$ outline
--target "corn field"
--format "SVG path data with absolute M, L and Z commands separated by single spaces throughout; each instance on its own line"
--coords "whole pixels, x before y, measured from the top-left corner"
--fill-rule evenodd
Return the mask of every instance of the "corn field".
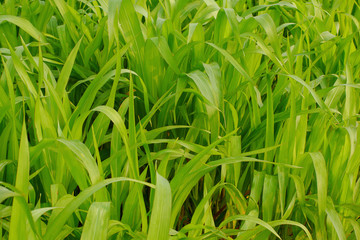
M 300 239 L 360 239 L 360 49 L 360 6 L 358 0 L 130 0 L 0 0 L 0 239 L 21 240 L 71 240 L 136 239 L 140 240 L 225 239 L 229 240 Z

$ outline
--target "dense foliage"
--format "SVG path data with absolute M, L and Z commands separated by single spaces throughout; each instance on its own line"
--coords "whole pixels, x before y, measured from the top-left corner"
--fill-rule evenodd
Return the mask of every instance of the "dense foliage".
M 360 7 L 357 0 L 287 0 L 126 0 L 1 0 L 0 12 L 0 239 L 115 239 L 147 239 L 151 240 L 182 239 L 360 239 L 360 131 L 359 122 L 360 100 L 360 49 Z

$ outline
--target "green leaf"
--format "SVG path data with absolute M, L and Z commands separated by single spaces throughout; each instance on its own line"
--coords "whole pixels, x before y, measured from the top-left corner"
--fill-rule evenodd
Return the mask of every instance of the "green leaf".
M 267 229 L 272 233 L 278 238 L 281 239 L 281 237 L 280 237 L 272 226 L 258 218 L 250 215 L 234 215 L 236 216 L 232 216 L 223 221 L 219 226 L 219 228 L 225 227 L 224 226 L 228 223 L 234 221 L 242 220 L 243 221 L 249 221 L 258 224 Z
M 26 214 L 23 203 L 20 198 L 24 197 L 26 202 L 28 198 L 29 186 L 30 159 L 29 156 L 29 147 L 25 122 L 24 121 L 22 128 L 21 138 L 20 143 L 18 165 L 16 176 L 16 182 L 15 187 L 20 191 L 23 196 L 15 196 L 13 202 L 12 210 L 11 215 L 10 226 L 9 239 L 27 239 L 26 230 L 26 218 L 23 217 L 27 215 Z
M 317 186 L 318 207 L 320 216 L 325 216 L 325 211 L 327 204 L 326 205 L 327 200 L 327 196 L 328 180 L 327 170 L 325 160 L 323 156 L 320 152 L 315 152 L 317 153 L 308 153 L 311 158 L 313 162 L 316 174 Z
M 177 62 L 168 45 L 164 37 L 154 37 L 156 38 L 151 38 L 151 40 L 153 43 L 157 48 L 161 55 L 169 65 L 175 73 L 179 75 L 180 73 Z
M 165 240 L 169 239 L 171 208 L 172 201 L 171 198 L 171 190 L 169 182 L 167 180 L 157 173 L 156 176 L 156 182 L 155 195 L 154 202 L 151 215 L 150 224 L 149 230 L 147 238 L 148 240 L 152 239 Z
M 70 53 L 68 57 L 65 62 L 60 74 L 58 81 L 57 80 L 56 90 L 59 96 L 62 97 L 65 92 L 65 89 L 69 80 L 70 75 L 80 46 L 82 40 L 81 38 Z
M 139 175 L 138 170 L 138 163 L 137 159 L 134 159 L 133 156 L 130 146 L 130 142 L 128 133 L 123 119 L 118 112 L 117 112 L 113 109 L 107 106 L 99 106 L 95 108 L 94 107 L 93 111 L 98 111 L 103 113 L 104 114 L 112 121 L 119 132 L 122 138 L 126 151 L 128 158 L 129 158 L 130 168 L 132 174 L 131 176 L 137 179 Z
M 110 202 L 95 202 L 93 203 L 92 203 L 89 209 L 83 229 L 81 237 L 81 240 L 90 239 L 94 239 L 105 240 L 107 239 L 107 235 L 110 216 Z
M 85 201 L 92 195 L 99 190 L 112 183 L 124 181 L 129 181 L 133 182 L 140 183 L 153 188 L 156 187 L 151 184 L 133 179 L 120 177 L 119 178 L 115 178 L 104 180 L 98 183 L 91 186 L 80 193 L 72 200 L 66 206 L 52 222 L 48 224 L 46 232 L 44 236 L 44 239 L 52 240 L 56 239 L 56 238 L 61 231 L 66 222 L 73 212 Z
M 0 25 L 4 22 L 9 22 L 16 25 L 22 29 L 38 41 L 42 42 L 46 42 L 46 40 L 44 36 L 39 30 L 34 27 L 30 21 L 21 17 L 10 15 L 0 15 Z

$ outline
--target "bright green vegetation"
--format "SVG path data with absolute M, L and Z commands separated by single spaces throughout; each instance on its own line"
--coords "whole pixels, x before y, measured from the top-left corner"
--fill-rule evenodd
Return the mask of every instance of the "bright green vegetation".
M 145 239 L 154 240 L 177 239 L 360 239 L 360 114 L 360 49 L 360 7 L 357 0 L 292 0 L 286 1 L 254 0 L 1 0 L 0 13 L 0 239 L 40 239 L 49 240 L 72 239 Z

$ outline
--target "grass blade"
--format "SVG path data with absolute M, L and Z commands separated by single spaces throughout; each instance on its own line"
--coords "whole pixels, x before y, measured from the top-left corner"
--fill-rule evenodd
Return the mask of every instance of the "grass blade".
M 153 239 L 165 240 L 169 239 L 170 224 L 171 210 L 171 190 L 169 182 L 167 180 L 157 173 L 156 178 L 156 184 L 154 202 L 150 222 L 149 230 L 147 238 L 148 240 Z

